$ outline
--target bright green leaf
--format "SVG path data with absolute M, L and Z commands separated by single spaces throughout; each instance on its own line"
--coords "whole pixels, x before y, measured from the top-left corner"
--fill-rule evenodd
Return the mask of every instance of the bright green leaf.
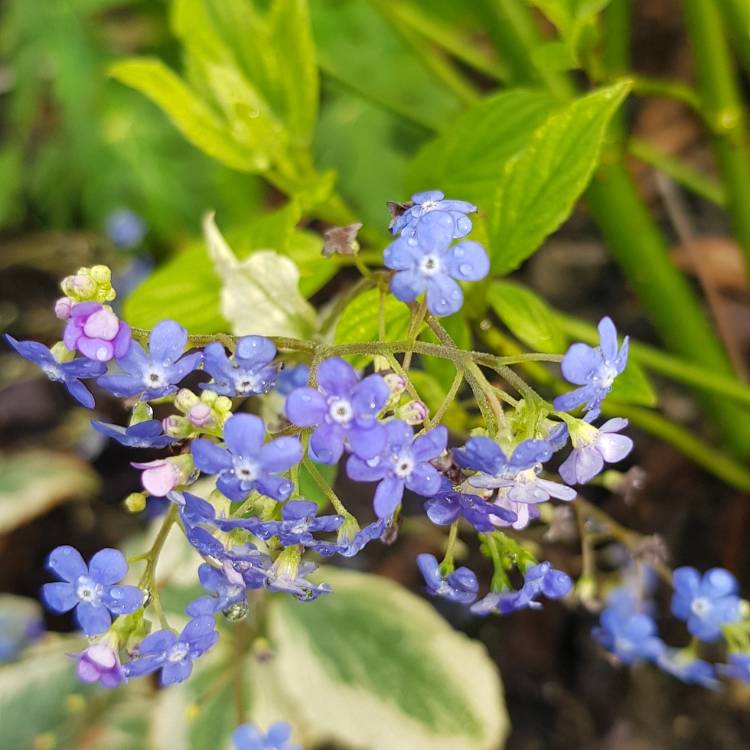
M 610 396 L 613 401 L 617 401 L 646 406 L 655 406 L 658 402 L 658 397 L 649 379 L 639 364 L 630 359 L 623 373 L 615 379 Z
M 551 310 L 543 300 L 526 287 L 510 282 L 493 282 L 487 292 L 487 299 L 493 310 L 514 336 L 534 351 L 560 354 L 564 353 L 567 341 L 567 337 L 557 322 Z
M 609 121 L 631 88 L 627 81 L 597 91 L 574 101 L 558 114 L 552 115 L 534 134 L 528 145 L 507 163 L 500 174 L 488 218 L 493 272 L 503 274 L 515 269 L 541 245 L 545 238 L 565 221 L 588 183 L 597 164 Z

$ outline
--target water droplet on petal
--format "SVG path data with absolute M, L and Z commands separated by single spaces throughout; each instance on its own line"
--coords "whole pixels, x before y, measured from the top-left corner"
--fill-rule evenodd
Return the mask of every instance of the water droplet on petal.
M 471 265 L 467 263 L 464 263 L 460 264 L 459 269 L 458 269 L 460 273 L 461 274 L 465 276 L 469 274 L 471 270 Z

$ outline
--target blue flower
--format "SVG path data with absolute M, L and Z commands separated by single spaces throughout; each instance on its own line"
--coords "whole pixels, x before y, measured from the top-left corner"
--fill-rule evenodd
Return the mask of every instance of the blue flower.
M 424 578 L 428 591 L 431 595 L 441 597 L 453 602 L 468 605 L 475 601 L 479 590 L 479 586 L 475 573 L 468 568 L 460 567 L 446 576 L 442 575 L 439 564 L 435 556 L 430 554 L 419 554 L 417 558 L 417 564 Z
M 229 397 L 264 393 L 273 388 L 278 370 L 272 363 L 276 355 L 276 348 L 270 340 L 261 336 L 246 336 L 239 339 L 233 356 L 229 359 L 222 344 L 215 342 L 208 344 L 204 350 L 204 369 L 213 377 L 213 382 L 200 386 Z
M 163 434 L 161 421 L 152 419 L 124 427 L 92 420 L 91 425 L 98 432 L 110 438 L 127 447 L 144 448 L 162 448 L 175 442 L 173 438 Z
M 598 429 L 588 424 L 581 422 L 572 433 L 574 448 L 559 469 L 560 476 L 569 485 L 586 483 L 601 472 L 605 463 L 615 463 L 625 458 L 633 448 L 633 441 L 627 436 L 616 434 L 628 425 L 628 420 L 620 418 L 615 418 L 607 421 Z
M 566 596 L 572 588 L 572 581 L 568 575 L 562 571 L 554 569 L 549 562 L 543 562 L 530 567 L 526 572 L 522 588 L 516 591 L 490 593 L 471 607 L 471 611 L 475 614 L 483 616 L 493 612 L 504 614 L 527 608 L 536 609 L 542 606 L 536 599 L 542 595 L 550 599 L 557 599 Z
M 288 499 L 294 485 L 287 479 L 277 476 L 299 462 L 302 457 L 302 447 L 298 438 L 285 436 L 275 439 L 264 445 L 265 428 L 263 422 L 259 417 L 249 414 L 237 414 L 228 419 L 224 426 L 224 439 L 227 447 L 222 447 L 206 439 L 195 439 L 192 443 L 192 453 L 196 467 L 202 472 L 218 475 L 217 488 L 230 499 L 236 501 L 242 501 L 254 490 L 278 500 Z
M 255 726 L 251 724 L 240 725 L 233 733 L 232 738 L 235 750 L 302 750 L 301 746 L 290 744 L 292 730 L 289 724 L 285 722 L 278 722 L 271 725 L 265 735 Z
M 152 400 L 171 394 L 177 390 L 176 385 L 191 372 L 199 367 L 202 360 L 202 353 L 198 352 L 181 357 L 187 343 L 187 331 L 175 321 L 167 320 L 157 324 L 150 334 L 148 355 L 137 341 L 132 341 L 128 352 L 122 357 L 117 358 L 117 363 L 123 372 L 105 375 L 96 380 L 99 385 L 118 397 L 130 397 L 138 395 L 144 400 Z
M 718 690 L 719 684 L 714 666 L 708 662 L 697 658 L 691 651 L 671 648 L 666 648 L 658 655 L 656 663 L 660 668 L 683 682 L 690 684 L 697 684 L 709 689 Z
M 600 345 L 594 348 L 582 343 L 575 343 L 569 348 L 564 357 L 561 366 L 562 373 L 568 381 L 581 387 L 555 398 L 554 408 L 566 412 L 584 404 L 587 412 L 586 420 L 591 421 L 599 415 L 601 404 L 610 391 L 615 378 L 624 371 L 627 363 L 629 343 L 629 337 L 625 337 L 622 346 L 618 351 L 617 332 L 613 322 L 609 317 L 605 317 L 598 324 Z
M 750 653 L 739 652 L 729 653 L 728 664 L 724 665 L 719 665 L 718 670 L 727 677 L 738 680 L 750 684 Z
M 45 631 L 41 608 L 34 600 L 3 593 L 0 597 L 0 665 L 13 660 L 32 642 L 43 635 Z
M 88 358 L 76 359 L 66 362 L 59 362 L 49 348 L 40 343 L 33 341 L 18 341 L 6 333 L 5 338 L 13 349 L 22 357 L 38 365 L 50 380 L 63 383 L 69 392 L 79 403 L 88 408 L 93 408 L 95 402 L 91 392 L 79 381 L 82 379 L 95 378 L 106 372 L 106 365 Z
M 450 218 L 452 223 L 450 234 L 452 238 L 457 239 L 467 236 L 472 228 L 472 223 L 467 214 L 476 212 L 477 207 L 469 202 L 457 200 L 446 200 L 444 194 L 437 190 L 418 192 L 411 197 L 411 204 L 398 216 L 394 218 L 389 227 L 394 235 L 399 233 L 408 238 L 414 236 L 421 219 L 432 212 L 437 211 L 447 214 Z
M 246 588 L 256 590 L 265 586 L 269 572 L 273 564 L 270 556 L 262 552 L 249 542 L 244 545 L 227 550 L 223 555 L 224 559 L 230 563 L 233 569 L 241 575 L 245 584 Z
M 288 395 L 296 388 L 304 386 L 308 383 L 310 369 L 307 365 L 301 364 L 290 367 L 286 367 L 279 372 L 276 381 L 276 391 L 283 395 Z
M 387 527 L 389 519 L 380 519 L 360 529 L 356 523 L 352 525 L 346 522 L 340 527 L 337 542 L 319 541 L 306 545 L 325 558 L 336 554 L 349 558 L 356 556 L 367 544 L 382 537 Z
M 314 584 L 305 577 L 318 568 L 313 562 L 301 561 L 301 547 L 292 546 L 283 550 L 267 573 L 265 585 L 268 590 L 274 592 L 291 594 L 301 601 L 312 601 L 323 595 L 332 591 L 331 586 L 325 583 Z
M 318 389 L 302 387 L 292 391 L 286 399 L 285 412 L 290 421 L 299 427 L 316 427 L 310 439 L 310 456 L 319 463 L 334 464 L 341 458 L 345 441 L 355 454 L 367 459 L 377 456 L 385 447 L 386 431 L 382 424 L 377 421 L 377 416 L 384 407 L 390 396 L 390 391 L 381 375 L 373 374 L 360 381 L 351 365 L 339 358 L 330 358 L 321 363 L 317 372 Z
M 247 605 L 246 586 L 242 575 L 233 568 L 230 561 L 225 561 L 222 568 L 217 568 L 207 563 L 201 564 L 198 569 L 198 574 L 201 584 L 211 595 L 201 597 L 189 603 L 186 609 L 186 613 L 193 617 L 226 611 L 234 605 Z
M 75 609 L 77 620 L 86 635 L 93 636 L 105 633 L 111 625 L 112 615 L 131 614 L 142 606 L 144 597 L 142 590 L 135 586 L 115 585 L 126 576 L 128 566 L 124 556 L 117 550 L 108 548 L 101 550 L 94 555 L 87 566 L 79 552 L 71 546 L 60 546 L 51 552 L 46 566 L 63 581 L 44 584 L 42 591 L 43 600 L 52 611 L 62 613 Z
M 447 526 L 462 517 L 479 532 L 490 532 L 496 529 L 496 525 L 491 518 L 499 519 L 508 523 L 513 523 L 518 518 L 514 512 L 483 500 L 476 495 L 464 493 L 454 490 L 451 484 L 447 479 L 443 478 L 440 491 L 434 496 L 428 499 L 425 504 L 426 513 L 431 521 L 436 525 Z
M 269 539 L 276 536 L 284 547 L 299 544 L 309 547 L 314 541 L 313 534 L 319 532 L 330 532 L 335 531 L 344 523 L 344 518 L 339 515 L 317 516 L 318 504 L 308 501 L 296 500 L 287 502 L 282 509 L 282 520 L 266 522 L 258 526 L 254 533 L 264 539 Z
M 213 616 L 203 615 L 190 620 L 178 637 L 172 630 L 161 630 L 147 636 L 137 647 L 134 660 L 125 666 L 126 677 L 138 677 L 161 670 L 161 684 L 165 686 L 182 682 L 190 676 L 194 661 L 211 648 L 218 640 L 218 634 L 215 629 L 215 622 Z
M 721 625 L 737 622 L 741 617 L 740 600 L 736 593 L 738 588 L 737 579 L 728 571 L 719 567 L 709 570 L 702 577 L 696 569 L 691 567 L 680 567 L 673 572 L 673 582 L 674 592 L 671 605 L 672 613 L 681 620 L 686 621 L 689 632 L 701 640 L 710 642 L 719 640 L 722 636 Z
M 517 445 L 509 458 L 496 442 L 486 437 L 478 436 L 469 439 L 463 448 L 454 451 L 454 457 L 459 466 L 477 471 L 468 481 L 473 486 L 485 489 L 498 489 L 496 505 L 515 514 L 516 520 L 511 524 L 518 529 L 524 528 L 535 514 L 535 510 L 531 506 L 548 501 L 552 497 L 567 501 L 573 500 L 576 496 L 575 490 L 557 482 L 544 479 L 539 475 L 542 463 L 552 456 L 552 446 L 545 440 L 527 440 Z M 497 513 L 498 518 L 502 520 L 502 513 Z M 495 525 L 508 525 L 506 521 Z
M 440 211 L 428 214 L 418 222 L 414 238 L 399 237 L 384 250 L 384 265 L 397 272 L 393 277 L 390 284 L 391 292 L 399 299 L 408 303 L 415 301 L 426 290 L 427 308 L 435 316 L 445 316 L 457 312 L 463 304 L 463 293 L 457 281 L 478 281 L 486 276 L 490 267 L 488 256 L 481 245 L 472 241 L 463 241 L 451 247 L 454 222 L 450 214 Z
M 594 629 L 593 636 L 596 641 L 625 664 L 631 664 L 638 661 L 655 661 L 664 651 L 665 645 L 657 635 L 657 627 L 653 618 L 639 610 L 638 603 L 634 595 L 626 589 L 618 589 L 610 596 L 607 606 L 601 613 L 599 627 Z
M 146 232 L 146 228 L 144 223 L 140 216 L 128 209 L 118 209 L 109 214 L 106 220 L 106 230 L 107 234 L 113 243 L 119 248 L 124 249 L 128 249 L 140 244 Z
M 405 487 L 422 496 L 429 497 L 439 492 L 442 475 L 428 462 L 438 457 L 447 447 L 448 431 L 443 425 L 437 427 L 414 439 L 412 427 L 399 420 L 391 420 L 385 424 L 387 436 L 385 449 L 381 455 L 366 461 L 355 455 L 350 456 L 347 465 L 348 476 L 355 481 L 379 482 L 374 498 L 374 509 L 378 518 L 390 518 L 401 502 Z

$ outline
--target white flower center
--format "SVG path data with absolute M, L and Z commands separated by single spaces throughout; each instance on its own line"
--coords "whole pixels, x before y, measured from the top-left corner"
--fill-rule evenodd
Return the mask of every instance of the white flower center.
M 239 395 L 251 392 L 257 392 L 259 390 L 259 379 L 257 376 L 245 371 L 241 371 L 235 375 L 235 389 Z
M 159 388 L 168 385 L 166 374 L 163 369 L 152 365 L 143 373 L 143 381 L 147 388 Z
M 49 379 L 55 382 L 58 382 L 64 379 L 62 371 L 59 367 L 52 365 L 43 365 L 41 369 Z
M 103 592 L 103 587 L 87 576 L 80 576 L 77 582 L 76 593 L 80 601 L 88 602 L 93 604 L 97 604 Z
M 711 610 L 712 606 L 710 600 L 704 597 L 698 597 L 692 602 L 691 607 L 691 611 L 696 615 L 700 617 L 706 614 Z
M 592 382 L 604 389 L 611 387 L 618 374 L 617 370 L 613 364 L 605 362 L 596 372 L 592 378 Z
M 167 660 L 171 662 L 181 662 L 188 655 L 189 651 L 188 645 L 182 642 L 178 642 L 170 649 L 167 656 Z
M 346 424 L 353 418 L 353 410 L 350 402 L 344 399 L 334 399 L 329 406 L 329 417 L 335 422 L 339 424 Z
M 236 457 L 234 460 L 234 470 L 236 477 L 242 481 L 253 481 L 257 479 L 260 474 L 259 466 L 254 462 L 248 459 L 241 457 Z
M 397 454 L 392 457 L 392 461 L 394 465 L 394 474 L 398 477 L 403 479 L 409 476 L 412 472 L 414 470 L 415 464 L 413 457 L 407 453 L 400 454 Z
M 442 271 L 442 262 L 439 256 L 432 254 L 428 254 L 421 259 L 419 265 L 419 269 L 422 274 L 426 276 L 434 276 Z

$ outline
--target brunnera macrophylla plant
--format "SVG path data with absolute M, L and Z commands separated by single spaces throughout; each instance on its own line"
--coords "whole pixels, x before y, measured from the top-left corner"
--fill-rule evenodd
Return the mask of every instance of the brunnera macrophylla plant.
M 141 473 L 143 491 L 126 499 L 130 511 L 144 510 L 148 497 L 166 499 L 167 507 L 154 545 L 132 561 L 144 567 L 137 585 L 123 585 L 129 563 L 118 549 L 101 549 L 87 563 L 73 546 L 61 546 L 49 553 L 48 568 L 57 580 L 44 585 L 43 601 L 54 612 L 72 612 L 90 643 L 76 656 L 79 679 L 111 688 L 156 672 L 163 687 L 189 679 L 195 662 L 216 645 L 222 630 L 245 617 L 264 592 L 293 597 L 312 607 L 320 596 L 337 596 L 322 572 L 311 578 L 321 561 L 355 556 L 368 544 L 396 537 L 406 492 L 418 498 L 429 521 L 447 532 L 444 555 L 421 554 L 415 559 L 429 594 L 469 608 L 475 616 L 506 615 L 556 599 L 585 600 L 593 580 L 589 554 L 577 586 L 569 574 L 536 557 L 523 535 L 531 524 L 550 524 L 570 505 L 578 512 L 584 545 L 588 534 L 616 538 L 634 553 L 643 539 L 613 522 L 579 494 L 579 488 L 628 455 L 634 444 L 626 434 L 627 420 L 617 417 L 598 424 L 602 403 L 628 362 L 628 338 L 620 341 L 613 321 L 606 317 L 599 322 L 599 346 L 574 343 L 564 355 L 529 354 L 505 358 L 459 348 L 439 320 L 462 308 L 462 282 L 479 282 L 490 270 L 482 245 L 467 239 L 475 206 L 430 190 L 401 205 L 390 226 L 395 238 L 384 250 L 385 271 L 373 276 L 384 300 L 387 290 L 410 307 L 410 326 L 404 340 L 386 340 L 382 316 L 379 341 L 331 344 L 324 341 L 256 336 L 191 337 L 179 323 L 164 319 L 150 331 L 132 329 L 108 306 L 115 296 L 109 269 L 95 265 L 65 279 L 54 311 L 65 324 L 62 341 L 51 347 L 7 337 L 9 344 L 88 408 L 95 406 L 90 384 L 123 400 L 131 415 L 126 426 L 93 422 L 94 429 L 129 448 L 163 449 L 164 458 L 132 463 Z M 647 566 L 641 562 L 609 597 L 593 638 L 624 664 L 648 661 L 683 680 L 716 688 L 720 674 L 750 682 L 750 620 L 733 576 L 725 570 L 666 569 L 660 561 Z M 155 575 L 164 540 L 176 529 L 204 560 L 194 573 L 206 593 L 186 605 L 187 625 L 176 631 L 162 608 Z M 649 599 L 654 570 L 673 586 L 672 615 L 685 622 L 693 640 L 687 648 L 672 648 L 660 640 Z M 432 415 L 421 400 L 410 373 L 414 356 L 449 361 L 455 370 L 453 385 Z M 342 463 L 349 479 L 372 488 L 372 512 L 366 519 L 354 517 L 317 467 Z M 527 385 L 511 367 L 533 360 L 557 363 L 572 388 L 549 402 Z M 232 735 L 237 750 L 292 749 L 290 728 L 282 722 L 266 730 L 244 723 Z M 456 444 L 442 420 L 454 400 L 465 391 L 477 413 L 477 426 L 462 444 Z M 490 580 L 482 580 L 468 567 L 455 565 L 459 533 L 474 539 L 494 569 Z M 716 666 L 700 658 L 699 643 L 727 642 L 727 662 Z M 301 496 L 300 473 L 304 470 L 318 486 L 325 505 Z M 200 477 L 210 477 L 216 487 L 203 498 L 194 488 Z M 273 394 L 262 413 L 277 405 L 270 427 L 259 415 L 259 403 Z M 490 381 L 496 372 L 519 393 L 518 399 Z

